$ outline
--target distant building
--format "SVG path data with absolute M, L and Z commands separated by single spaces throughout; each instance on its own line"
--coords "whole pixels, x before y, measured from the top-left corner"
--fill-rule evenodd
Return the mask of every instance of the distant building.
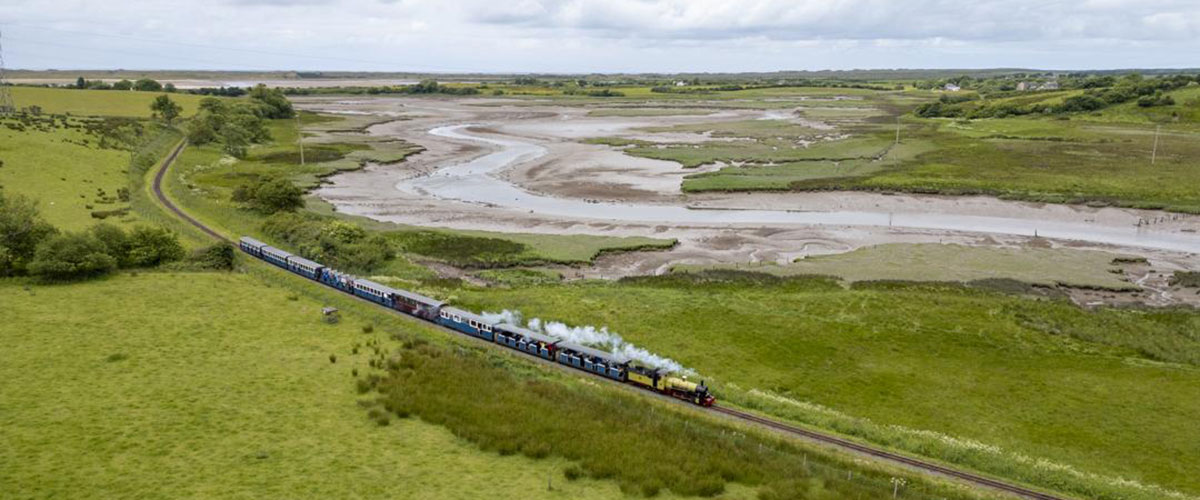
M 1056 81 L 1049 81 L 1040 86 L 1040 90 L 1059 90 L 1061 85 Z
M 945 92 L 946 91 L 953 92 L 957 92 L 961 90 L 961 87 L 957 85 L 951 83 L 947 83 L 944 87 Z
M 1016 86 L 1016 91 L 1027 91 L 1032 90 L 1033 86 L 1030 82 L 1021 81 Z
M 682 87 L 687 85 L 688 84 L 684 81 L 677 81 L 673 84 L 677 87 Z

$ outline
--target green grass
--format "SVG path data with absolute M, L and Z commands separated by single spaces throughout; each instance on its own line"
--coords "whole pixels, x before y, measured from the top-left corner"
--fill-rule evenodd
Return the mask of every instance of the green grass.
M 933 244 L 885 244 L 834 255 L 811 256 L 783 266 L 772 264 L 749 266 L 678 266 L 673 270 L 687 272 L 708 269 L 740 269 L 780 276 L 823 275 L 835 276 L 851 282 L 877 280 L 930 281 L 950 281 L 965 282 L 994 279 L 1009 279 L 1046 286 L 1060 285 L 1117 290 L 1138 289 L 1113 271 L 1113 260 L 1121 255 L 1106 252 L 1041 248 L 999 248 Z
M 15 105 L 19 108 L 38 106 L 42 108 L 43 113 L 88 116 L 109 116 L 147 118 L 151 116 L 150 105 L 153 100 L 164 92 L 149 92 L 65 89 L 30 87 L 12 87 L 11 91 Z M 199 102 L 204 96 L 185 94 L 169 94 L 173 100 L 183 107 L 181 116 L 187 117 L 193 115 L 198 109 Z
M 751 141 L 707 141 L 695 144 L 673 144 L 657 145 L 637 144 L 624 150 L 629 155 L 677 162 L 687 169 L 717 162 L 780 163 L 800 161 L 818 161 L 829 160 L 838 161 L 874 158 L 886 152 L 892 141 L 888 134 L 868 133 L 837 140 L 819 142 L 806 146 L 798 141 L 798 137 L 777 137 L 758 139 Z M 621 140 L 609 140 L 618 144 Z
M 1025 117 L 969 121 L 921 120 L 908 125 L 894 160 L 873 168 L 836 172 L 799 168 L 789 163 L 750 170 L 732 168 L 691 177 L 684 182 L 684 191 L 763 189 L 824 190 L 862 190 L 949 194 L 979 194 L 1031 201 L 1154 208 L 1186 212 L 1200 212 L 1200 135 L 1184 125 L 1162 127 L 1155 163 L 1151 163 L 1154 135 L 1153 126 L 1056 120 Z M 682 156 L 685 162 L 700 162 L 713 157 L 698 149 L 677 148 L 652 152 L 659 157 Z M 750 155 L 752 161 L 781 160 L 779 152 Z M 635 147 L 627 150 L 638 155 L 649 148 Z
M 365 335 L 352 315 L 335 327 L 319 320 L 321 303 L 280 286 L 265 286 L 251 276 L 219 274 L 145 274 L 76 285 L 24 288 L 16 283 L 0 283 L 0 297 L 7 319 L 0 328 L 7 347 L 0 351 L 0 464 L 0 479 L 7 496 L 92 498 L 263 497 L 514 498 L 609 498 L 621 496 L 615 483 L 589 480 L 566 482 L 561 473 L 572 462 L 552 457 L 539 460 L 484 452 L 443 428 L 410 418 L 379 428 L 356 403 L 351 369 L 367 370 L 366 360 L 350 355 L 351 345 L 384 336 L 383 331 Z M 547 478 L 553 478 L 554 492 L 546 491 Z M 332 352 L 340 357 L 335 365 L 327 359 Z
M 710 415 L 703 419 L 672 405 L 652 404 L 610 383 L 588 390 L 580 385 L 595 385 L 581 380 L 562 381 L 543 370 L 530 370 L 501 355 L 472 355 L 462 349 L 450 350 L 409 340 L 402 349 L 376 354 L 388 368 L 383 379 L 364 379 L 363 387 L 375 387 L 383 396 L 380 409 L 396 415 L 415 415 L 451 429 L 454 433 L 502 455 L 566 456 L 581 464 L 563 472 L 568 477 L 610 478 L 620 484 L 622 491 L 656 497 L 663 491 L 689 496 L 714 496 L 737 484 L 759 489 L 759 498 L 794 498 L 825 499 L 885 496 L 890 491 L 890 473 L 857 467 L 845 459 L 835 459 L 759 429 L 731 428 L 728 422 Z M 905 498 L 942 498 L 963 496 L 963 492 L 918 482 L 905 487 Z
M 1040 300 L 951 286 L 863 285 L 850 289 L 822 281 L 765 279 L 712 283 L 685 275 L 617 283 L 593 283 L 457 292 L 465 305 L 487 310 L 516 309 L 528 316 L 610 328 L 634 343 L 675 358 L 713 381 L 722 398 L 745 401 L 750 390 L 766 391 L 880 424 L 981 442 L 1005 452 L 980 458 L 942 450 L 936 436 L 915 440 L 867 434 L 862 436 L 984 470 L 1077 492 L 1114 491 L 1112 498 L 1158 498 L 1156 494 L 1085 474 L 1126 478 L 1142 485 L 1159 485 L 1197 495 L 1200 489 L 1195 463 L 1177 458 L 1193 454 L 1200 428 L 1192 424 L 1200 411 L 1200 315 L 1190 311 L 1082 310 L 1066 302 Z M 1016 460 L 1014 453 L 1086 472 L 1081 475 Z
M 13 119 L 5 119 L 0 122 L 0 184 L 7 193 L 24 195 L 38 201 L 41 213 L 48 222 L 64 230 L 79 230 L 99 221 L 91 216 L 92 212 L 128 209 L 129 203 L 118 198 L 118 190 L 128 187 L 129 151 L 101 146 L 100 135 L 89 133 L 76 118 L 68 120 L 69 128 L 62 125 L 61 119 L 52 122 L 56 125 L 39 128 L 28 127 L 23 131 L 14 130 L 3 125 L 19 123 Z M 105 219 L 109 222 L 131 222 L 135 218 L 131 215 L 118 215 Z

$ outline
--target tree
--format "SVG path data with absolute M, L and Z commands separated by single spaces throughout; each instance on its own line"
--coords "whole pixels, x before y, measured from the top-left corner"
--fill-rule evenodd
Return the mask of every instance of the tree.
M 240 186 L 233 191 L 232 196 L 233 201 L 245 202 L 255 209 L 265 213 L 274 213 L 284 211 L 292 211 L 304 207 L 303 191 L 284 177 L 271 180 L 259 181 L 253 184 Z
M 133 87 L 133 82 L 127 79 L 123 79 L 111 85 L 113 90 L 131 90 Z
M 107 254 L 105 245 L 89 233 L 67 233 L 54 236 L 38 245 L 34 258 L 29 264 L 28 269 L 31 274 L 50 280 L 73 280 L 102 275 L 117 268 L 117 259 Z
M 86 79 L 81 76 L 79 77 L 78 77 L 76 81 L 75 86 L 77 89 L 83 89 L 87 88 L 88 84 L 86 80 Z
M 0 191 L 0 276 L 21 274 L 26 271 L 28 263 L 33 259 L 37 247 L 41 242 L 55 234 L 57 230 L 42 219 L 34 202 L 20 195 L 6 198 Z
M 226 123 L 218 130 L 223 143 L 223 151 L 230 156 L 241 159 L 247 156 L 250 143 L 250 133 L 237 123 Z
M 173 93 L 177 92 L 177 89 L 174 83 L 168 82 L 163 88 L 164 91 L 169 93 Z
M 169 124 L 173 122 L 180 114 L 182 110 L 181 106 L 177 103 L 170 99 L 168 95 L 164 94 L 157 97 L 151 104 L 152 116 L 161 118 Z
M 143 78 L 134 82 L 132 86 L 133 90 L 154 92 L 163 91 L 163 86 L 158 81 L 147 78 Z
M 138 226 L 130 233 L 129 238 L 128 252 L 123 264 L 128 267 L 151 267 L 179 260 L 185 256 L 185 251 L 175 235 L 166 229 L 148 226 Z
M 265 85 L 260 83 L 251 89 L 249 93 L 250 98 L 259 104 L 262 111 L 262 116 L 269 119 L 292 118 L 295 113 L 293 106 L 280 89 L 275 89 L 269 88 Z

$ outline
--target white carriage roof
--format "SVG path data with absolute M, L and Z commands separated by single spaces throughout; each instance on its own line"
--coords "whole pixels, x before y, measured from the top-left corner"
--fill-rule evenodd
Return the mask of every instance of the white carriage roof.
M 268 246 L 264 242 L 247 236 L 242 236 L 238 241 L 257 247 L 261 247 Z
M 496 326 L 497 329 L 503 331 L 523 336 L 533 340 L 543 342 L 550 345 L 560 342 L 560 339 L 548 336 L 523 327 L 507 324 L 501 324 Z

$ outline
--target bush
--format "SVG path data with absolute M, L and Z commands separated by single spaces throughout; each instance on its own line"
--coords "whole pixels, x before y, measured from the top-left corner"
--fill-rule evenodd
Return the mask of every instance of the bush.
M 220 270 L 232 270 L 235 258 L 235 251 L 233 245 L 227 242 L 220 242 L 211 246 L 200 249 L 194 252 L 191 258 L 192 262 L 205 269 Z
M 232 201 L 245 203 L 253 209 L 264 213 L 271 214 L 278 212 L 290 212 L 304 207 L 303 191 L 285 178 L 275 178 L 277 179 L 259 180 L 239 186 L 234 189 L 231 197 Z
M 0 190 L 0 276 L 18 275 L 26 272 L 26 267 L 33 258 L 39 244 L 57 233 L 57 229 L 42 219 L 34 201 L 19 195 L 7 197 Z
M 105 274 L 117 268 L 118 260 L 108 254 L 106 245 L 90 233 L 67 233 L 54 236 L 38 245 L 34 257 L 28 267 L 30 273 L 48 280 L 76 280 Z
M 130 234 L 128 252 L 122 260 L 124 267 L 151 267 L 183 259 L 185 251 L 174 233 L 162 228 L 147 226 L 137 226 Z

